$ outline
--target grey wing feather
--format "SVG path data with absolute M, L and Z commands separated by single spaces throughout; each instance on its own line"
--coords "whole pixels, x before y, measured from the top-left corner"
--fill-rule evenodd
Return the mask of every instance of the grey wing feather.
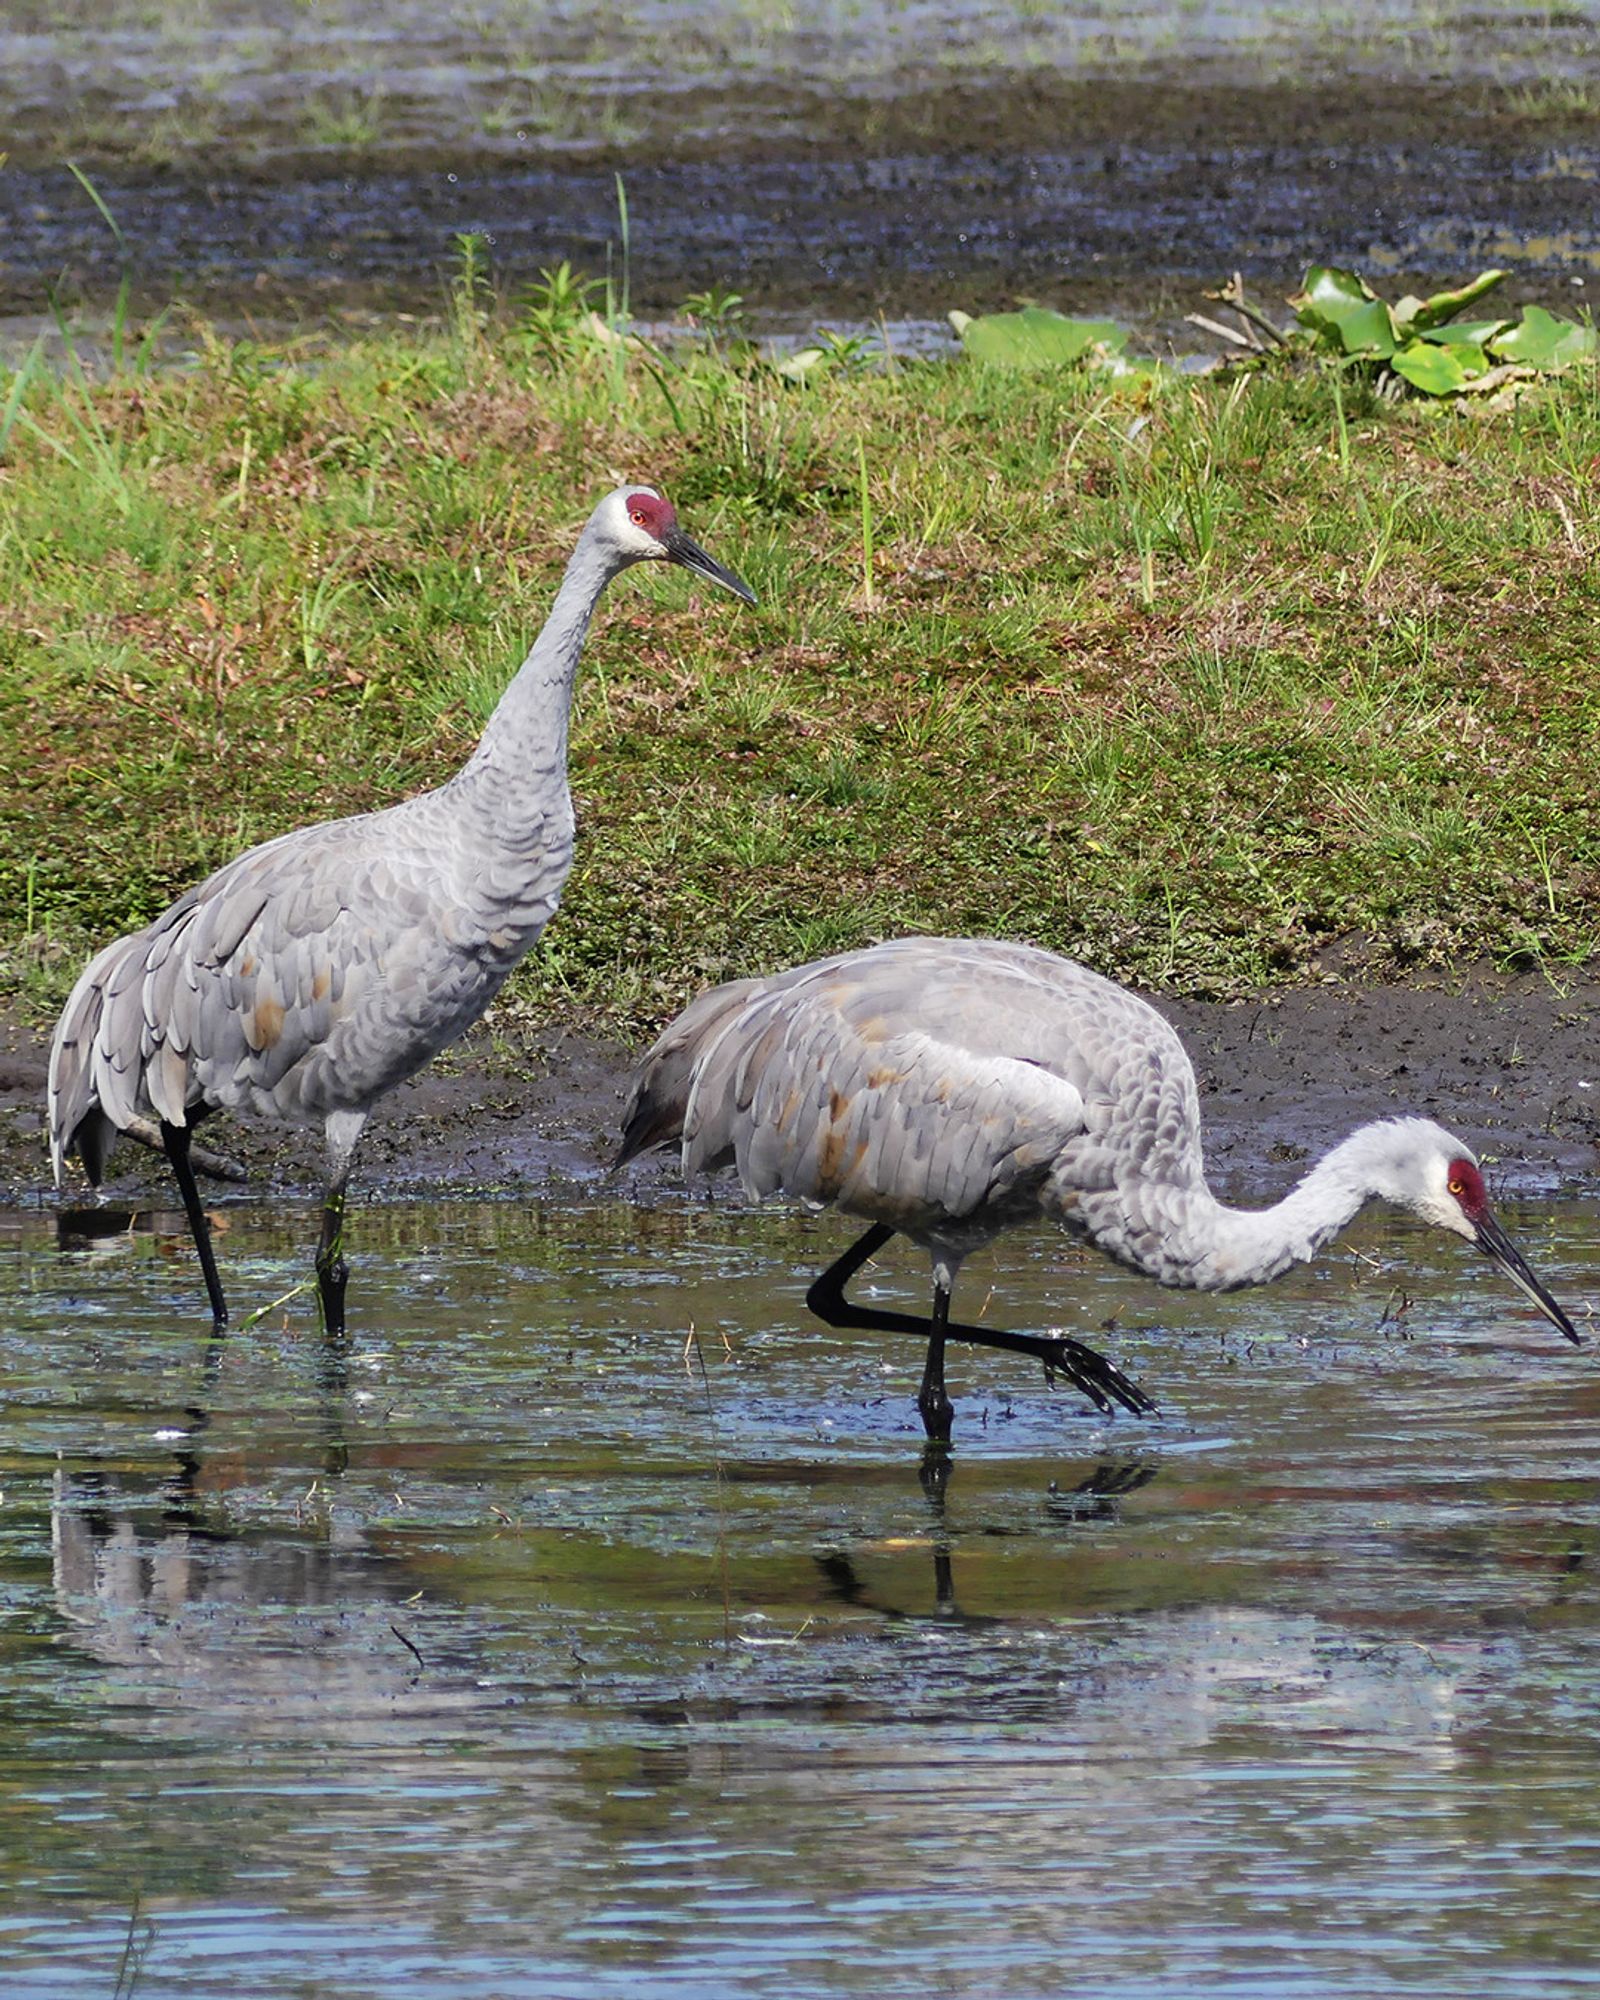
M 427 942 L 411 943 L 390 910 L 391 934 L 350 913 L 377 870 L 392 878 L 405 864 L 383 854 L 375 820 L 354 820 L 307 828 L 251 850 L 188 893 L 146 929 L 107 946 L 84 970 L 58 1023 L 50 1057 L 49 1116 L 53 1163 L 58 1181 L 65 1155 L 76 1148 L 93 1176 L 103 1169 L 117 1130 L 143 1115 L 182 1125 L 202 1103 L 242 1105 L 292 1118 L 325 1115 L 334 1092 L 377 1091 L 434 1052 L 425 1027 L 400 1019 L 409 1036 L 385 1035 L 375 1022 L 363 1042 L 352 1030 L 335 1063 L 328 1053 L 330 1035 L 389 971 L 380 965 L 386 944 L 395 947 L 397 1013 L 410 993 L 414 1013 L 428 1014 L 408 951 L 425 958 Z
M 909 942 L 821 963 L 700 1000 L 702 1033 L 686 1038 L 687 1015 L 662 1038 L 679 1070 L 679 1114 L 664 1136 L 683 1138 L 685 1171 L 692 1175 L 733 1159 L 749 1192 L 831 1203 L 910 1229 L 969 1214 L 1020 1186 L 1035 1187 L 1056 1152 L 1085 1125 L 1082 1095 L 1072 1083 L 1010 1054 L 990 993 L 967 994 L 950 983 L 951 956 L 909 950 Z
M 1174 1031 L 1148 1004 L 1086 969 L 1031 947 L 998 941 L 912 938 L 703 995 L 663 1036 L 647 1060 L 629 1116 L 643 1144 L 682 1139 L 685 1172 L 695 1174 L 734 1161 L 749 1191 L 831 1203 L 911 1231 L 1038 1197 L 1046 1181 L 1066 1213 L 1083 1191 L 1109 1188 L 1131 1170 L 1183 1187 L 1199 1176 L 1196 1090 L 1191 1066 Z
M 764 985 L 760 979 L 743 979 L 708 990 L 677 1016 L 644 1057 L 638 1069 L 623 1115 L 623 1134 L 614 1165 L 621 1166 L 647 1150 L 680 1140 L 694 1071 L 708 1045 L 746 999 Z

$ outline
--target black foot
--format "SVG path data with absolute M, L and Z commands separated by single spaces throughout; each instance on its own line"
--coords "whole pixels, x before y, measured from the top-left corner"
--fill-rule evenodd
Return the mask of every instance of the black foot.
M 918 1394 L 917 1405 L 928 1438 L 932 1444 L 948 1446 L 952 1430 L 954 1406 L 941 1383 L 935 1392 Z
M 1103 1413 L 1110 1414 L 1117 1405 L 1138 1416 L 1156 1411 L 1157 1403 L 1098 1352 L 1066 1336 L 1040 1337 L 1038 1341 L 1040 1357 L 1049 1373 L 1062 1375 Z
M 1026 1335 L 949 1321 L 943 1328 L 945 1338 L 1032 1356 L 1053 1373 L 1063 1377 L 1105 1415 L 1120 1407 L 1137 1416 L 1155 1412 L 1157 1403 L 1098 1352 L 1071 1337 Z M 807 1295 L 808 1308 L 829 1326 L 933 1335 L 935 1322 L 903 1313 L 859 1306 L 845 1296 L 844 1285 L 895 1233 L 886 1225 L 874 1225 L 814 1281 Z M 930 1436 L 939 1435 L 923 1411 Z

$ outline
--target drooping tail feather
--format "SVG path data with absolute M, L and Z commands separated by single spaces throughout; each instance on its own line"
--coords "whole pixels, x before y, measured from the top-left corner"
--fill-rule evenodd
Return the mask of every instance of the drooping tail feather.
M 58 1021 L 48 1057 L 47 1116 L 53 1178 L 60 1187 L 66 1157 L 77 1151 L 92 1182 L 98 1185 L 115 1144 L 116 1129 L 99 1109 L 92 1078 L 92 1050 L 102 1016 L 103 994 L 97 975 L 107 955 L 104 951 L 83 971 Z
M 92 1183 L 100 1183 L 122 1128 L 143 1109 L 143 1076 L 151 1039 L 142 999 L 147 932 L 119 939 L 99 953 L 82 972 L 57 1024 L 49 1057 L 47 1103 L 52 1170 L 59 1187 L 67 1155 L 76 1151 Z
M 767 984 L 762 978 L 745 978 L 704 992 L 673 1020 L 641 1061 L 624 1114 L 622 1141 L 613 1165 L 619 1168 L 648 1150 L 680 1140 L 696 1067 L 705 1050 L 731 1015 Z
M 104 1180 L 107 1168 L 121 1136 L 118 1127 L 95 1105 L 81 1119 L 69 1142 L 70 1148 L 76 1151 L 91 1184 L 97 1186 Z M 60 1162 L 55 1162 L 56 1183 L 60 1184 Z

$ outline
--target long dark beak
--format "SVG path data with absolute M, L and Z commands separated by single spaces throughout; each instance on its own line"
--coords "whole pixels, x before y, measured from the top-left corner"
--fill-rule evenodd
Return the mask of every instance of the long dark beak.
M 1485 1215 L 1476 1225 L 1476 1244 L 1518 1288 L 1537 1306 L 1540 1311 L 1572 1344 L 1582 1346 L 1582 1339 L 1566 1314 L 1536 1277 L 1505 1231 L 1492 1215 Z
M 752 606 L 758 602 L 755 594 L 741 578 L 720 564 L 681 530 L 674 529 L 663 542 L 670 559 L 728 590 Z

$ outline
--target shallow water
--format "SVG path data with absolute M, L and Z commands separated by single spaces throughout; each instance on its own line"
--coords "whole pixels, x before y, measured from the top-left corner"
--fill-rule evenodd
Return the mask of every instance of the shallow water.
M 360 1215 L 350 1354 L 330 1361 L 301 1296 L 211 1350 L 176 1217 L 65 1255 L 38 1211 L 0 1226 L 0 1694 L 0 1986 L 8 1996 L 320 1995 L 903 1994 L 1563 1994 L 1600 1984 L 1600 1844 L 1592 1744 L 1600 1694 L 1600 1381 L 1461 1248 L 1401 1223 L 1364 1225 L 1345 1254 L 1260 1294 L 1205 1301 L 1165 1295 L 1041 1233 L 974 1262 L 966 1305 L 1006 1324 L 1087 1334 L 1163 1400 L 1159 1421 L 1104 1420 L 1009 1357 L 954 1357 L 956 1466 L 942 1502 L 920 1487 L 916 1342 L 808 1328 L 803 1288 L 848 1234 L 836 1220 L 601 1202 L 582 1192 L 566 1203 L 371 1208 Z M 240 1204 L 228 1207 L 223 1266 L 241 1318 L 301 1277 L 310 1217 Z M 1542 1219 L 1511 1214 L 1533 1262 L 1578 1312 L 1597 1289 L 1600 1204 L 1567 1202 Z M 913 1299 L 922 1281 L 909 1251 L 869 1274 L 882 1297 Z
M 1457 281 L 1488 261 L 1511 265 L 1526 296 L 1581 304 L 1600 267 L 1595 208 L 1600 61 L 1596 0 L 1530 8 L 1516 0 L 1253 0 L 1152 9 L 1117 0 L 1047 7 L 1034 0 L 637 0 L 632 6 L 485 0 L 453 13 L 412 0 L 13 0 L 0 19 L 0 315 L 27 321 L 54 300 L 105 308 L 126 268 L 144 307 L 179 298 L 247 328 L 395 310 L 437 314 L 458 232 L 482 233 L 508 292 L 560 261 L 628 280 L 635 309 L 656 317 L 707 285 L 732 286 L 765 330 L 884 315 L 934 321 L 1032 292 L 1065 309 L 1108 310 L 1193 346 L 1182 315 L 1237 268 L 1273 310 L 1310 260 L 1354 262 L 1387 282 Z M 87 167 L 119 234 L 72 177 L 68 161 Z M 623 177 L 632 227 L 624 254 L 617 177 Z

